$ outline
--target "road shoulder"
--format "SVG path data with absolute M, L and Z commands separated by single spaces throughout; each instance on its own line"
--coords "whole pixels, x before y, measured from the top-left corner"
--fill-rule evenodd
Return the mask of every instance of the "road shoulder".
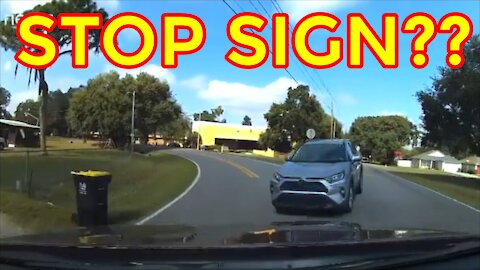
M 8 215 L 0 212 L 0 238 L 14 237 L 15 236 L 21 235 L 26 233 L 26 231 L 15 224 L 13 223 Z
M 480 214 L 480 209 L 478 209 L 464 201 L 458 197 L 449 196 L 443 189 L 436 186 L 428 185 L 429 182 L 419 181 L 413 178 L 409 178 L 402 175 L 398 175 L 389 171 L 376 166 L 368 166 L 373 169 L 399 180 L 399 181 L 403 181 L 410 184 L 410 185 L 415 186 L 422 189 L 427 190 L 439 196 L 449 200 L 457 204 L 461 205 L 470 209 Z M 432 182 L 434 181 L 429 181 Z

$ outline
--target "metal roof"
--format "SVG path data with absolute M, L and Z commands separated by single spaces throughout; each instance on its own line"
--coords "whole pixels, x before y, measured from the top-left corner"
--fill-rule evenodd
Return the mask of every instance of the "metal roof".
M 462 162 L 453 157 L 442 153 L 436 150 L 431 150 L 433 151 L 428 151 L 412 157 L 411 159 L 415 159 L 433 161 L 440 161 L 448 163 L 460 164 Z M 441 153 L 442 155 L 443 156 L 431 155 L 434 153 Z
M 32 125 L 24 122 L 12 120 L 0 119 L 0 124 L 3 124 L 11 126 L 27 128 L 39 129 L 40 127 L 41 126 Z
M 476 156 L 470 156 L 460 161 L 463 163 L 471 164 L 480 165 L 480 157 Z

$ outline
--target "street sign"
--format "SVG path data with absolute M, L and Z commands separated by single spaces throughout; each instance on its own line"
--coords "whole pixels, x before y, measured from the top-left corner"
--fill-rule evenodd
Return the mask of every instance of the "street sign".
M 313 129 L 309 129 L 306 131 L 306 135 L 308 139 L 312 139 L 314 138 L 316 134 L 315 135 L 315 130 Z

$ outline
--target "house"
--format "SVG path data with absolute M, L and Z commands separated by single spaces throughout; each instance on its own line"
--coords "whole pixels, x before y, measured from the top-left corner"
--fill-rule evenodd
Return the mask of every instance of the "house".
M 441 170 L 447 172 L 455 173 L 461 171 L 462 166 L 462 162 L 451 156 L 444 154 L 437 150 L 433 150 L 411 157 L 411 168 L 421 168 Z
M 466 172 L 466 173 L 474 171 L 478 175 L 480 175 L 480 157 L 476 156 L 469 156 L 461 161 L 462 163 L 462 172 Z
M 0 119 L 0 137 L 4 138 L 8 147 L 39 147 L 40 143 L 39 136 L 40 127 L 23 122 L 19 121 L 12 120 Z

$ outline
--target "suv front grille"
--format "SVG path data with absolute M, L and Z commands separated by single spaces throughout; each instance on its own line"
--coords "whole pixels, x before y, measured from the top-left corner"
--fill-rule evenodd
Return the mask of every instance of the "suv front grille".
M 328 190 L 322 183 L 318 182 L 297 181 L 286 181 L 280 186 L 280 190 L 304 191 L 321 192 L 328 192 Z

